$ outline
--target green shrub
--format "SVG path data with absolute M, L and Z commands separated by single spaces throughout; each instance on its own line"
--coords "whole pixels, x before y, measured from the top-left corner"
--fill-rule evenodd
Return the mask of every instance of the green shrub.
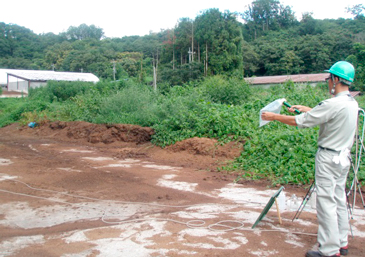
M 1 113 L 0 114 L 0 127 L 2 127 L 18 121 L 21 119 L 23 113 L 30 112 L 40 112 L 46 110 L 49 104 L 41 101 L 31 101 L 30 99 L 26 98 L 14 98 L 12 99 L 2 99 L 0 106 Z
M 259 88 L 255 89 L 255 94 L 248 103 L 244 105 L 246 112 L 254 113 L 254 119 L 248 128 L 247 132 L 246 143 L 243 151 L 240 157 L 236 159 L 234 163 L 221 169 L 241 172 L 240 179 L 267 179 L 274 183 L 288 184 L 286 183 L 301 184 L 305 184 L 310 182 L 314 177 L 314 156 L 317 150 L 318 127 L 313 128 L 301 129 L 276 122 L 271 122 L 263 127 L 259 128 L 259 112 L 264 106 L 277 99 L 281 98 L 285 98 L 292 104 L 300 104 L 313 107 L 323 100 L 329 97 L 327 90 L 321 87 L 304 86 L 294 85 L 291 83 L 287 83 L 281 86 L 275 86 L 268 89 Z M 283 108 L 281 113 L 292 115 Z
M 167 65 L 163 68 L 161 73 L 159 82 L 166 82 L 172 86 L 179 85 L 183 85 L 189 82 L 190 81 L 196 81 L 200 79 L 203 75 L 203 63 L 195 62 L 192 63 L 184 64 L 180 66 L 173 68 L 172 65 Z
M 91 89 L 83 94 L 79 94 L 75 96 L 70 98 L 66 101 L 64 101 L 62 105 L 57 105 L 59 106 L 56 117 L 61 120 L 70 121 L 81 120 L 79 121 L 95 122 L 95 118 L 100 112 L 100 107 L 102 103 L 103 99 L 103 95 L 99 91 L 95 89 Z
M 144 126 L 150 126 L 157 122 L 158 102 L 158 95 L 151 87 L 139 84 L 131 84 L 103 99 L 100 104 L 100 111 L 95 118 L 95 122 L 100 123 L 119 123 L 134 124 Z
M 40 87 L 35 89 L 31 88 L 29 91 L 29 99 L 36 99 L 48 102 L 59 101 L 64 101 L 71 98 L 76 96 L 76 95 L 84 93 L 90 89 L 94 84 L 90 82 L 84 82 L 78 81 L 74 82 L 62 81 L 48 81 L 46 86 Z
M 246 131 L 242 129 L 249 124 L 248 120 L 251 119 L 245 115 L 241 106 L 225 105 L 212 103 L 201 100 L 195 104 L 194 109 L 184 108 L 173 108 L 169 111 L 174 114 L 168 116 L 160 123 L 153 126 L 156 133 L 153 137 L 153 142 L 158 145 L 163 146 L 169 145 L 182 140 L 193 137 L 204 137 L 217 138 L 221 140 L 230 139 L 247 136 Z
M 200 86 L 205 94 L 210 98 L 212 102 L 223 104 L 232 104 L 236 105 L 243 104 L 248 98 L 250 94 L 250 89 L 247 83 L 243 80 L 241 80 L 235 77 L 231 78 L 227 78 L 223 76 L 217 75 L 218 76 L 209 77 L 204 80 Z
M 314 158 L 317 148 L 317 129 L 298 129 L 295 127 L 289 127 L 283 124 L 272 123 L 261 129 L 259 133 L 251 134 L 250 138 L 245 143 L 244 150 L 240 156 L 231 167 L 225 167 L 225 169 L 231 169 L 243 171 L 241 178 L 250 179 L 268 179 L 275 183 L 288 184 L 286 183 L 303 184 L 309 183 L 314 177 Z
M 57 90 L 62 88 L 56 83 L 48 88 L 37 90 L 31 98 L 13 99 L 1 99 L 0 104 L 0 126 L 4 126 L 17 121 L 23 124 L 32 121 L 41 122 L 45 119 L 66 121 L 79 120 L 95 123 L 125 123 L 152 127 L 155 131 L 152 142 L 163 147 L 191 137 L 204 137 L 217 138 L 221 143 L 233 140 L 246 141 L 240 157 L 221 169 L 239 174 L 239 179 L 266 179 L 274 183 L 282 183 L 305 184 L 310 182 L 314 175 L 314 155 L 317 149 L 318 128 L 301 129 L 276 122 L 271 122 L 263 127 L 259 128 L 259 113 L 262 108 L 276 99 L 285 98 L 292 104 L 301 104 L 313 107 L 321 101 L 329 97 L 327 86 L 321 85 L 317 87 L 296 85 L 289 81 L 283 85 L 267 88 L 253 87 L 246 89 L 247 85 L 236 78 L 226 79 L 220 76 L 214 76 L 197 85 L 192 83 L 181 86 L 167 87 L 162 91 L 154 91 L 152 87 L 136 83 L 132 80 L 113 82 L 104 81 L 87 87 L 78 87 L 73 83 L 67 97 Z M 362 160 L 358 175 L 358 179 L 365 180 L 365 164 Z M 357 97 L 360 107 L 365 107 L 365 96 Z M 290 114 L 283 108 L 282 113 Z

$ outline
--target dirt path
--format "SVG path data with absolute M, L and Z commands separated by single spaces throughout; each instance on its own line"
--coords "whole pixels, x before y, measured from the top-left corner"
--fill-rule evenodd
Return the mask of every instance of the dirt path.
M 296 209 L 281 211 L 282 224 L 279 223 L 275 205 L 255 228 L 251 229 L 266 204 L 278 188 L 269 188 L 262 182 L 258 183 L 248 182 L 241 184 L 233 183 L 235 176 L 217 172 L 217 167 L 239 155 L 242 148 L 241 143 L 218 146 L 214 140 L 194 138 L 164 149 L 151 145 L 149 141 L 153 131 L 148 128 L 127 125 L 111 126 L 94 125 L 82 122 L 66 123 L 58 122 L 35 128 L 19 128 L 13 125 L 0 129 L 0 256 L 137 256 L 304 256 L 306 251 L 316 247 L 316 213 L 310 206 L 302 213 L 299 219 L 292 222 Z M 352 224 L 354 238 L 350 239 L 350 256 L 365 256 L 363 244 L 365 236 L 365 211 L 357 206 Z M 293 194 L 303 197 L 307 189 L 288 187 L 284 191 L 288 197 Z

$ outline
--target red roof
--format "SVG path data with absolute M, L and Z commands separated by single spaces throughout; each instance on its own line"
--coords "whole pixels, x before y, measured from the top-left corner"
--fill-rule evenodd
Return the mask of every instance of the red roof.
M 249 83 L 253 85 L 274 84 L 282 84 L 289 80 L 294 82 L 295 83 L 313 83 L 326 82 L 326 78 L 328 78 L 330 74 L 326 73 L 320 73 L 316 74 L 307 74 L 289 75 L 271 76 L 255 77 L 245 78 L 245 80 Z M 361 92 L 359 91 L 353 91 L 349 93 L 354 97 L 355 97 L 361 94 Z
M 325 82 L 325 79 L 329 77 L 328 73 L 321 73 L 317 74 L 307 74 L 289 75 L 271 76 L 255 77 L 245 78 L 245 80 L 251 84 L 255 85 L 264 84 L 280 84 L 284 83 L 289 80 L 294 82 L 295 83 L 306 83 Z
M 361 94 L 361 91 L 350 91 L 350 95 L 353 97 L 355 97 Z

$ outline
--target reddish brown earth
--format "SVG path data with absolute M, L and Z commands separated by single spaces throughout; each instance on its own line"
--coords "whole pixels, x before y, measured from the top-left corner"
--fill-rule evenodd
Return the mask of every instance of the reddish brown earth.
M 234 183 L 237 175 L 220 172 L 216 169 L 239 156 L 242 150 L 242 141 L 221 146 L 216 140 L 204 138 L 192 138 L 162 149 L 150 143 L 152 129 L 129 125 L 98 125 L 81 122 L 55 122 L 43 124 L 35 128 L 21 127 L 15 124 L 0 129 L 0 256 L 283 256 L 304 256 L 307 250 L 316 248 L 316 219 L 315 210 L 311 209 L 302 212 L 298 220 L 292 221 L 296 210 L 281 210 L 282 225 L 280 224 L 275 204 L 254 229 L 251 228 L 269 200 L 279 187 L 270 188 L 267 181 Z M 363 244 L 365 236 L 365 211 L 357 206 L 352 223 L 354 237 L 350 239 L 350 256 L 365 256 Z M 286 186 L 284 191 L 287 196 L 294 194 L 303 198 L 308 189 Z
M 0 98 L 11 97 L 18 97 L 27 96 L 27 93 L 22 92 L 12 91 L 3 90 L 1 96 L 0 94 Z

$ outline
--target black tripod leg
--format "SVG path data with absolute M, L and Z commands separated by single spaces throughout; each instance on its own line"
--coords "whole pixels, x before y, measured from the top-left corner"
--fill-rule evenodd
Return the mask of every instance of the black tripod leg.
M 365 210 L 365 205 L 364 200 L 361 189 L 361 185 L 359 181 L 358 181 L 356 177 L 357 183 L 357 185 L 361 200 L 362 200 L 362 204 Z
M 352 237 L 353 239 L 353 233 L 352 228 L 351 221 L 353 218 L 352 210 L 349 199 L 349 194 L 346 192 L 345 191 L 347 200 L 348 216 L 350 229 Z
M 305 206 L 310 198 L 312 193 L 314 189 L 312 190 L 313 187 L 315 182 L 313 180 L 313 182 L 310 187 L 305 196 L 303 199 L 303 200 L 295 215 L 292 220 L 293 221 L 295 220 L 293 219 L 298 219 Z

